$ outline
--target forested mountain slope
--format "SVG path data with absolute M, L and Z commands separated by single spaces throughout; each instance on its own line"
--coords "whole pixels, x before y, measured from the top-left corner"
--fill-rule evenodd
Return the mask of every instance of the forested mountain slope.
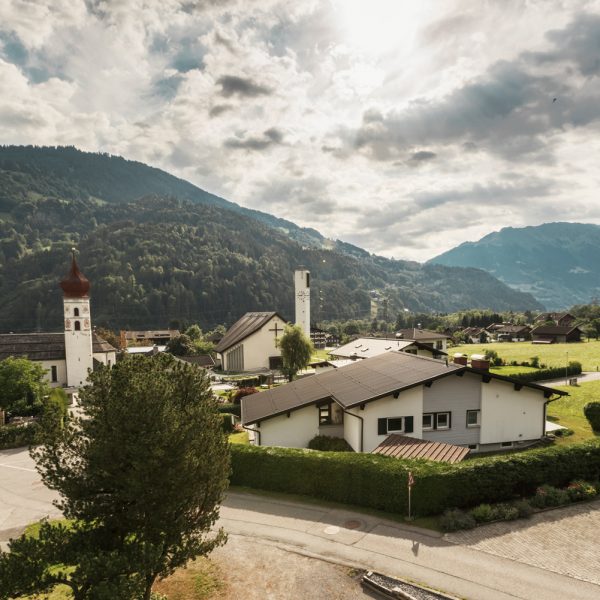
M 588 224 L 558 222 L 523 228 L 506 228 L 488 235 L 476 242 L 467 242 L 431 260 L 432 264 L 481 268 L 518 290 L 531 293 L 550 310 L 567 308 L 575 304 L 584 304 L 600 296 L 600 226 Z
M 149 175 L 143 185 L 136 180 L 143 165 L 133 162 L 135 177 L 128 172 L 129 162 L 101 155 L 84 155 L 97 161 L 94 168 L 67 167 L 73 149 L 40 149 L 40 161 L 36 149 L 28 148 L 26 165 L 12 158 L 0 158 L 0 331 L 46 330 L 60 328 L 62 320 L 60 295 L 57 282 L 67 269 L 70 247 L 77 246 L 81 268 L 91 281 L 94 323 L 117 328 L 163 327 L 175 320 L 182 322 L 198 321 L 205 329 L 220 323 L 230 324 L 247 310 L 278 310 L 293 319 L 293 269 L 302 263 L 311 269 L 313 320 L 370 316 L 370 289 L 387 298 L 390 319 L 404 306 L 417 311 L 451 311 L 469 307 L 522 310 L 541 308 L 530 295 L 516 292 L 482 271 L 389 260 L 350 246 L 348 253 L 327 249 L 325 243 L 300 243 L 281 230 L 236 209 L 198 200 L 203 191 L 180 180 L 174 180 L 197 191 L 198 198 L 192 199 L 161 183 L 171 177 L 158 169 L 156 190 L 135 199 L 135 194 L 150 191 Z M 55 171 L 47 157 L 64 153 Z

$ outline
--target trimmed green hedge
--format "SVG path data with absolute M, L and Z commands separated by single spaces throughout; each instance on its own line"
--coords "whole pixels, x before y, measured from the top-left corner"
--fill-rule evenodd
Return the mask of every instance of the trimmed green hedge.
M 232 445 L 232 484 L 267 490 L 311 496 L 316 498 L 402 514 L 407 514 L 407 476 L 410 469 L 416 482 L 413 488 L 413 511 L 419 515 L 439 514 L 451 507 L 471 507 L 485 502 L 491 503 L 534 494 L 537 487 L 544 484 L 565 486 L 574 479 L 595 480 L 600 479 L 600 440 L 592 440 L 578 445 L 550 447 L 502 456 L 476 458 L 454 465 L 424 461 L 407 461 L 369 454 L 309 451 L 311 450 L 240 445 Z
M 39 426 L 34 423 L 33 424 L 23 425 L 8 425 L 0 427 L 0 450 L 22 447 L 31 445 L 35 443 L 39 430 Z
M 584 414 L 591 426 L 594 431 L 600 432 L 600 402 L 589 402 L 584 407 Z
M 529 372 L 511 375 L 511 377 L 523 382 L 529 382 L 546 380 L 570 377 L 582 374 L 582 365 L 578 362 L 573 361 L 569 363 L 568 368 L 562 367 L 552 367 Z
M 220 413 L 233 414 L 237 416 L 237 417 L 241 417 L 241 405 L 239 404 L 227 403 L 223 403 L 218 405 L 218 410 Z

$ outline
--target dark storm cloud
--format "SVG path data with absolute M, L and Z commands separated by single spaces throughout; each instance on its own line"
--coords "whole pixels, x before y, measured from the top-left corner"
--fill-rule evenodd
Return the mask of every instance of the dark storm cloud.
M 600 73 L 600 17 L 579 17 L 563 30 L 550 32 L 547 36 L 554 46 L 550 53 L 523 53 L 515 61 L 500 61 L 490 66 L 484 75 L 466 84 L 439 100 L 416 100 L 405 109 L 384 114 L 375 109 L 364 111 L 362 126 L 353 134 L 347 131 L 346 141 L 375 160 L 396 160 L 416 146 L 435 146 L 458 145 L 502 156 L 506 160 L 517 161 L 526 156 L 537 162 L 551 163 L 553 159 L 553 143 L 549 136 L 554 132 L 600 123 L 600 81 L 593 76 Z M 559 61 L 572 65 L 587 79 L 582 85 L 545 66 Z
M 221 86 L 221 95 L 227 98 L 232 96 L 247 97 L 256 97 L 265 95 L 269 95 L 272 93 L 272 89 L 266 86 L 257 83 L 250 79 L 231 75 L 220 76 L 216 83 Z
M 243 149 L 257 151 L 263 150 L 274 145 L 278 145 L 283 143 L 283 133 L 276 128 L 270 128 L 263 132 L 262 137 L 251 136 L 246 138 L 229 138 L 224 143 L 224 147 L 235 149 Z

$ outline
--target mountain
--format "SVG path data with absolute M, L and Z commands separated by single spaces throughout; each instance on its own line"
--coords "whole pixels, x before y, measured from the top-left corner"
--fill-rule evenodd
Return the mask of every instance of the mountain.
M 63 321 L 57 283 L 67 268 L 70 247 L 77 246 L 81 268 L 92 282 L 94 323 L 115 328 L 161 328 L 173 321 L 198 322 L 205 328 L 231 323 L 247 310 L 278 310 L 293 319 L 293 269 L 302 263 L 311 269 L 313 320 L 370 317 L 372 294 L 387 299 L 390 316 L 405 307 L 415 311 L 452 311 L 470 307 L 521 310 L 542 308 L 530 295 L 512 290 L 482 270 L 446 267 L 385 259 L 343 242 L 333 242 L 313 231 L 256 211 L 248 211 L 156 169 L 107 155 L 84 153 L 71 148 L 0 147 L 0 331 L 57 330 Z
M 521 228 L 506 228 L 488 235 L 476 242 L 467 242 L 430 260 L 429 264 L 468 267 L 483 269 L 517 290 L 530 293 L 549 309 L 556 310 L 567 308 L 575 304 L 587 303 L 600 295 L 600 226 L 588 224 L 557 222 Z

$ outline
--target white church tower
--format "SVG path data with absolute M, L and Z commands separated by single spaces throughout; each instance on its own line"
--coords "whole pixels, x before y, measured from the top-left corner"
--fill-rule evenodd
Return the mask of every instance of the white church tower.
M 71 269 L 69 273 L 60 283 L 63 293 L 66 368 L 67 376 L 67 387 L 81 388 L 86 382 L 88 375 L 88 370 L 93 370 L 92 329 L 91 325 L 90 304 L 89 294 L 90 284 L 87 278 L 80 272 L 73 252 Z
M 306 336 L 310 339 L 310 272 L 304 267 L 299 267 L 295 272 L 294 276 L 295 292 L 295 324 L 301 327 Z

